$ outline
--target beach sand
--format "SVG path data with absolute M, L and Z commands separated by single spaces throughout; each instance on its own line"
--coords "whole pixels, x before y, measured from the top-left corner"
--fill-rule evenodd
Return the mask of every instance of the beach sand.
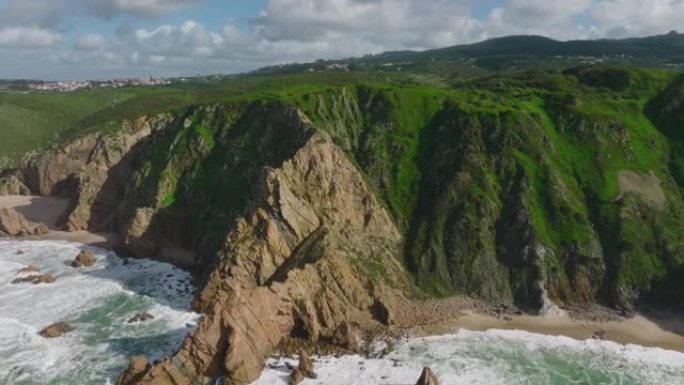
M 42 223 L 48 226 L 51 230 L 47 234 L 36 236 L 22 237 L 22 239 L 35 240 L 60 240 L 111 249 L 117 245 L 118 241 L 118 235 L 111 233 L 94 233 L 86 231 L 78 231 L 74 232 L 60 231 L 57 227 L 57 222 L 60 217 L 69 207 L 70 203 L 69 199 L 54 197 L 24 196 L 0 196 L 0 208 L 11 208 L 22 214 L 28 220 L 38 223 Z
M 501 318 L 491 315 L 481 314 L 474 311 L 467 311 L 452 321 L 409 329 L 409 335 L 416 337 L 454 333 L 461 328 L 478 331 L 485 331 L 491 329 L 519 330 L 548 335 L 560 335 L 582 340 L 590 338 L 601 330 L 604 339 L 624 344 L 635 344 L 648 347 L 659 347 L 665 349 L 684 352 L 684 316 L 680 314 L 660 314 L 656 316 L 639 314 L 621 320 L 601 321 L 586 321 L 574 319 L 567 316 L 551 316 L 545 317 L 529 315 L 513 315 Z

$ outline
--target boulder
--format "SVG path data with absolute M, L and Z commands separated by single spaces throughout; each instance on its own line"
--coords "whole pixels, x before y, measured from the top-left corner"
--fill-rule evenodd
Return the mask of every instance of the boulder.
M 40 335 L 45 338 L 55 338 L 61 336 L 76 329 L 74 327 L 65 322 L 59 322 L 46 327 L 39 332 Z
M 43 235 L 49 232 L 49 228 L 45 225 L 32 222 L 25 219 L 24 216 L 15 210 L 10 208 L 0 208 L 0 235 L 15 236 Z
M 150 362 L 146 358 L 142 356 L 135 356 L 130 359 L 128 367 L 124 373 L 124 374 L 119 377 L 115 385 L 132 385 L 137 383 L 144 376 L 147 371 L 151 366 Z
M 416 385 L 439 385 L 439 381 L 437 379 L 435 375 L 431 370 L 430 368 L 426 367 L 425 367 L 422 372 L 420 377 Z
M 292 372 L 290 376 L 290 381 L 292 385 L 296 385 L 300 383 L 304 378 L 309 378 L 313 379 L 318 378 L 314 371 L 312 362 L 309 356 L 306 352 L 302 350 L 299 354 L 299 363 L 297 367 Z
M 71 266 L 75 268 L 85 267 L 92 266 L 96 261 L 93 253 L 86 250 L 82 250 L 71 263 Z
M 31 191 L 21 180 L 17 175 L 10 174 L 4 177 L 0 178 L 0 196 L 26 196 L 33 195 Z
M 357 351 L 359 347 L 359 339 L 358 334 L 356 330 L 353 326 L 346 322 L 342 322 L 335 331 L 332 339 L 332 343 L 337 346 L 354 351 Z
M 144 322 L 149 320 L 154 319 L 154 316 L 146 312 L 142 312 L 144 313 L 138 313 L 129 319 L 128 319 L 127 323 L 131 323 Z
M 35 284 L 44 283 L 54 283 L 56 279 L 52 274 L 34 274 L 24 277 L 16 278 L 11 282 L 12 284 L 25 283 L 31 283 Z

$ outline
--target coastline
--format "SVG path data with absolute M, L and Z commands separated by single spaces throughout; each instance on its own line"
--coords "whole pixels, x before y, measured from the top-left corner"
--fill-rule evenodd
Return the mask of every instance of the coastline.
M 396 329 L 402 334 L 411 337 L 421 337 L 454 333 L 461 328 L 476 331 L 485 331 L 490 329 L 519 330 L 540 334 L 565 336 L 580 340 L 591 338 L 599 333 L 604 339 L 623 344 L 634 344 L 684 352 L 684 314 L 676 314 L 664 312 L 656 312 L 647 315 L 639 313 L 631 317 L 621 317 L 609 310 L 605 311 L 606 317 L 589 317 L 587 312 L 578 311 L 572 315 L 556 316 L 540 316 L 497 311 L 494 306 L 463 297 L 445 298 L 411 302 L 405 314 L 398 315 Z M 58 240 L 100 247 L 112 250 L 118 245 L 118 235 L 109 233 L 95 233 L 84 231 L 72 232 L 60 231 L 54 226 L 58 218 L 67 208 L 69 203 L 68 199 L 30 196 L 0 196 L 0 207 L 14 208 L 29 220 L 46 224 L 51 229 L 46 235 L 15 238 L 21 240 Z
M 658 318 L 650 317 L 640 314 L 618 320 L 600 321 L 578 320 L 567 316 L 555 316 L 515 315 L 500 317 L 485 314 L 475 311 L 468 311 L 452 321 L 439 323 L 427 326 L 410 327 L 406 329 L 409 337 L 423 337 L 455 333 L 461 328 L 474 331 L 484 331 L 492 329 L 513 330 L 520 330 L 540 334 L 556 336 L 564 336 L 579 340 L 584 340 L 596 337 L 597 332 L 601 332 L 601 338 L 607 340 L 622 344 L 631 344 L 684 352 L 684 317 L 671 314 L 666 315 L 662 314 Z

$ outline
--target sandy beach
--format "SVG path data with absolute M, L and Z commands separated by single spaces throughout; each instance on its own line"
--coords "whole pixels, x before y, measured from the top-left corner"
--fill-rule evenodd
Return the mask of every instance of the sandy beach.
M 634 344 L 684 352 L 684 319 L 683 315 L 663 314 L 658 317 L 639 314 L 626 319 L 601 322 L 597 321 L 583 321 L 564 316 L 543 317 L 530 315 L 514 315 L 499 318 L 495 316 L 482 314 L 474 311 L 468 311 L 452 321 L 408 329 L 410 336 L 419 337 L 452 333 L 456 332 L 462 328 L 478 331 L 485 331 L 491 329 L 519 330 L 548 335 L 560 335 L 582 340 L 593 337 L 597 332 L 602 331 L 602 338 L 623 344 Z
M 118 235 L 110 233 L 94 233 L 86 231 L 67 232 L 59 230 L 57 226 L 57 222 L 61 215 L 68 209 L 70 202 L 68 199 L 53 197 L 25 196 L 0 196 L 0 208 L 11 208 L 22 214 L 28 220 L 38 223 L 42 223 L 46 225 L 50 228 L 50 232 L 44 235 L 25 237 L 21 239 L 38 240 L 59 240 L 111 249 L 114 248 L 118 241 Z

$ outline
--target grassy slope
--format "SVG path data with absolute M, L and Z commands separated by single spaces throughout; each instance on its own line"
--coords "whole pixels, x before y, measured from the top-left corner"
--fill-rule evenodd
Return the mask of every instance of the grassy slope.
M 192 105 L 220 102 L 238 106 L 253 100 L 278 100 L 296 105 L 348 152 L 350 159 L 357 164 L 407 235 L 406 261 L 423 289 L 434 294 L 465 292 L 495 299 L 530 299 L 533 279 L 547 279 L 553 297 L 571 300 L 578 292 L 588 300 L 599 290 L 617 302 L 650 289 L 652 281 L 661 281 L 684 260 L 682 200 L 671 176 L 668 164 L 671 144 L 643 113 L 646 104 L 673 81 L 673 73 L 647 70 L 601 68 L 560 73 L 527 72 L 468 81 L 449 88 L 418 83 L 412 77 L 369 74 L 326 74 L 254 77 L 205 86 L 188 86 L 181 89 L 134 89 L 128 94 L 93 92 L 93 103 L 83 103 L 61 126 L 53 125 L 31 141 L 17 137 L 28 148 L 44 145 L 56 133 L 67 139 L 88 131 L 113 129 L 120 118 L 171 110 L 181 111 Z M 174 205 L 180 190 L 189 195 L 188 186 L 178 186 L 181 171 L 191 174 L 200 191 L 228 191 L 209 199 L 224 197 L 240 200 L 240 192 L 229 186 L 211 186 L 211 174 L 228 163 L 232 180 L 240 180 L 250 148 L 250 135 L 242 135 L 245 144 L 222 141 L 221 122 L 203 122 L 199 115 L 195 125 L 168 138 L 180 152 L 204 149 L 203 163 L 169 170 L 164 149 L 158 162 L 152 158 L 143 174 L 160 186 L 155 205 L 163 209 Z M 617 201 L 619 171 L 653 172 L 661 181 L 667 193 L 667 210 L 654 210 L 633 195 Z M 529 216 L 532 240 L 550 249 L 549 257 L 523 261 L 506 248 L 506 233 L 515 230 L 515 213 Z M 24 103 L 42 108 L 76 104 L 81 94 L 16 95 L 13 105 Z M 43 128 L 42 122 L 8 115 L 7 124 L 14 132 L 24 132 L 17 124 Z M 119 97 L 120 103 L 103 108 L 108 98 Z M 236 158 L 226 157 L 228 153 L 241 154 Z

